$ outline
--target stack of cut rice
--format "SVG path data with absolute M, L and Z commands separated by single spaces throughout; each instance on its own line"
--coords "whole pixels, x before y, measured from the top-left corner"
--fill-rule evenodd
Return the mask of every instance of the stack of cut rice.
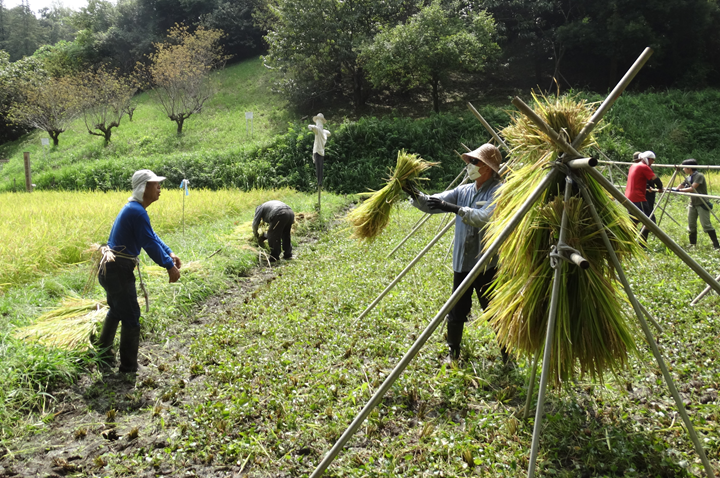
M 91 335 L 96 333 L 99 326 L 107 314 L 108 308 L 106 301 L 100 301 L 92 299 L 84 299 L 76 297 L 66 297 L 62 301 L 60 306 L 40 316 L 34 324 L 20 328 L 13 334 L 16 338 L 32 342 L 37 342 L 43 345 L 71 349 L 87 349 L 93 347 L 90 341 Z
M 591 263 L 587 271 L 571 264 L 564 263 L 551 358 L 552 383 L 559 385 L 573 378 L 578 373 L 602 380 L 604 371 L 614 371 L 624 367 L 629 353 L 636 350 L 629 321 L 625 292 L 615 278 L 615 272 L 604 244 L 589 211 L 579 192 L 575 189 L 566 207 L 569 217 L 569 228 L 565 241 Z M 493 286 L 491 304 L 484 316 L 496 329 L 499 341 L 512 351 L 533 356 L 544 348 L 554 272 L 549 261 L 550 250 L 558 241 L 563 208 L 565 180 L 564 175 L 558 174 L 558 180 L 544 194 L 502 246 L 500 250 L 500 267 Z M 562 154 L 550 139 L 525 116 L 517 113 L 502 133 L 513 150 L 508 166 L 511 172 L 499 191 L 493 221 L 488 227 L 486 245 L 493 242 L 526 199 L 549 172 L 548 166 Z M 587 185 L 598 213 L 606 227 L 606 231 L 620 260 L 644 254 L 635 240 L 636 232 L 626 212 L 590 177 L 579 171 L 578 175 Z M 555 98 L 534 95 L 534 111 L 571 143 L 592 115 L 594 105 L 566 96 Z M 581 153 L 596 144 L 592 133 L 576 149 Z

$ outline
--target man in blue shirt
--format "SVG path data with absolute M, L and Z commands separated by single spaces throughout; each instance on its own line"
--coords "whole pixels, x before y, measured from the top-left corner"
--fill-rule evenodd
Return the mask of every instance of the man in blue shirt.
M 416 190 L 406 191 L 414 198 L 410 201 L 416 208 L 431 214 L 449 212 L 456 214 L 456 219 L 453 256 L 453 291 L 462 283 L 482 255 L 484 228 L 491 219 L 495 207 L 493 203 L 495 194 L 501 183 L 498 174 L 502 155 L 494 145 L 484 144 L 479 148 L 461 156 L 467 165 L 468 176 L 473 182 L 432 196 L 428 196 Z M 495 275 L 497 266 L 497 256 L 486 267 L 447 316 L 447 341 L 451 361 L 459 358 L 463 329 L 472 305 L 472 294 L 474 289 L 484 310 L 489 304 L 489 299 L 485 295 Z M 509 357 L 505 349 L 501 348 L 503 361 L 507 362 Z
M 98 275 L 99 282 L 106 291 L 109 309 L 97 345 L 101 351 L 101 358 L 108 362 L 114 361 L 114 353 L 112 347 L 119 322 L 122 322 L 120 342 L 120 372 L 135 373 L 138 369 L 137 357 L 139 345 L 140 324 L 139 319 L 141 314 L 136 294 L 134 268 L 139 262 L 140 249 L 144 249 L 153 261 L 167 269 L 170 283 L 175 282 L 180 278 L 181 261 L 153 230 L 146 210 L 151 204 L 159 199 L 163 177 L 155 175 L 151 170 L 140 170 L 135 172 L 132 178 L 133 193 L 114 221 L 107 244 L 102 249 L 103 254 Z

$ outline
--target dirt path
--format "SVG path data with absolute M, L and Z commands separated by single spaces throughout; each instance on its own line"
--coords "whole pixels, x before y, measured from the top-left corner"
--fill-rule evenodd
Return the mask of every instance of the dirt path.
M 76 384 L 64 390 L 58 390 L 53 393 L 55 414 L 44 431 L 13 443 L 10 448 L 0 451 L 0 477 L 52 477 L 72 475 L 91 476 L 121 475 L 140 476 L 173 475 L 211 477 L 241 476 L 243 466 L 216 466 L 193 463 L 180 470 L 161 463 L 154 464 L 154 473 L 138 475 L 129 470 L 108 469 L 106 455 L 111 454 L 133 455 L 139 451 L 166 448 L 187 412 L 185 405 L 192 402 L 193 390 L 203 386 L 204 376 L 193 368 L 192 358 L 187 353 L 189 345 L 205 326 L 221 319 L 233 309 L 251 299 L 255 290 L 270 283 L 283 270 L 282 262 L 278 267 L 254 269 L 249 277 L 242 278 L 230 289 L 209 299 L 162 337 L 146 337 L 139 349 L 140 362 L 145 369 L 136 376 L 93 370 L 82 376 Z

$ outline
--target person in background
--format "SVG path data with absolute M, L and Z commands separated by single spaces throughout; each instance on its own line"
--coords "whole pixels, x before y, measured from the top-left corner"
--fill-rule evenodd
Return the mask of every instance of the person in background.
M 498 174 L 502 155 L 494 145 L 484 144 L 479 148 L 462 156 L 472 183 L 461 185 L 451 190 L 428 196 L 413 188 L 406 187 L 405 191 L 411 196 L 411 204 L 422 211 L 433 214 L 447 212 L 455 214 L 456 218 L 453 257 L 453 292 L 457 289 L 477 263 L 482 254 L 485 227 L 491 219 L 495 207 L 493 201 L 501 182 Z M 489 305 L 489 298 L 485 295 L 497 271 L 497 256 L 487 266 L 447 316 L 447 344 L 449 348 L 449 360 L 457 360 L 460 356 L 462 335 L 472 304 L 472 295 L 474 290 L 483 309 Z M 503 362 L 508 364 L 509 356 L 504 346 L 501 350 Z
M 292 259 L 291 229 L 294 222 L 295 216 L 293 210 L 286 204 L 277 200 L 271 200 L 260 205 L 256 208 L 254 219 L 252 224 L 253 234 L 260 244 L 264 240 L 268 241 L 271 251 L 270 262 L 274 262 L 280 258 L 281 248 L 284 253 L 283 259 Z M 259 235 L 258 230 L 261 221 L 264 221 L 268 226 L 267 234 Z
M 655 207 L 656 192 L 661 192 L 663 189 L 663 185 L 661 180 L 657 175 L 654 179 L 648 180 L 646 187 L 646 198 L 648 205 L 649 216 L 652 221 L 655 222 L 657 221 L 653 212 Z M 649 160 L 651 159 L 653 161 L 649 164 L 651 165 L 654 163 L 656 158 L 654 153 L 651 151 L 647 151 L 641 154 L 646 154 Z
M 712 241 L 715 250 L 720 249 L 716 233 L 711 223 L 709 206 L 711 207 L 710 203 L 706 201 L 701 197 L 691 196 L 688 208 L 688 227 L 689 241 L 691 248 L 697 244 L 697 219 L 700 218 L 701 225 Z M 684 174 L 688 175 L 676 190 L 680 192 L 694 193 L 696 194 L 707 195 L 707 183 L 704 175 L 695 168 L 691 167 L 698 164 L 695 159 L 687 159 L 682 162 Z
M 107 363 L 113 362 L 115 357 L 112 348 L 118 325 L 122 321 L 120 344 L 120 372 L 133 373 L 138 371 L 138 355 L 141 311 L 138 303 L 135 282 L 134 269 L 139 263 L 138 257 L 142 248 L 152 260 L 167 269 L 170 283 L 179 281 L 181 261 L 153 230 L 146 209 L 160 198 L 161 183 L 167 178 L 155 175 L 151 170 L 138 170 L 132 176 L 133 193 L 114 221 L 107 244 L 101 248 L 102 256 L 98 273 L 99 282 L 106 292 L 109 309 L 97 344 L 100 349 L 100 357 Z
M 650 167 L 654 161 L 656 155 L 651 151 L 646 151 L 639 155 L 639 161 L 631 166 L 629 171 L 627 183 L 625 190 L 625 196 L 649 218 L 651 214 L 646 197 L 646 193 L 648 181 L 655 180 L 657 177 Z M 649 233 L 649 229 L 645 228 L 642 231 L 642 237 L 643 247 L 646 244 Z M 633 217 L 632 219 L 635 224 L 639 224 L 639 219 Z

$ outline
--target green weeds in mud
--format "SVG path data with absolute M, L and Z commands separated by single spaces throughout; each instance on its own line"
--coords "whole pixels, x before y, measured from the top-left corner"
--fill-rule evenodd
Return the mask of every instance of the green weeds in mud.
M 15 328 L 29 324 L 45 310 L 56 307 L 62 297 L 82 294 L 89 272 L 88 263 L 64 267 L 35 281 L 15 285 L 0 293 L 0 384 L 0 440 L 45 429 L 48 422 L 52 421 L 55 408 L 62 399 L 64 389 L 82 374 L 95 369 L 97 364 L 91 353 L 86 351 L 67 351 L 19 341 L 11 335 Z M 148 268 L 155 264 L 143 253 L 141 257 L 144 280 L 150 293 L 150 309 L 147 314 L 143 309 L 143 340 L 163 340 L 165 331 L 179 322 L 188 321 L 194 307 L 207 298 L 224 290 L 258 264 L 258 252 L 247 245 L 247 237 L 236 233 L 238 225 L 252 220 L 255 206 L 263 196 L 256 191 L 231 198 L 242 202 L 238 206 L 216 208 L 217 215 L 207 214 L 199 220 L 191 220 L 183 231 L 177 220 L 158 229 L 165 242 L 187 263 L 195 261 L 201 264 L 197 269 L 183 274 L 180 283 L 168 284 L 166 274 L 147 274 Z M 313 211 L 316 197 L 284 190 L 277 196 L 299 211 Z M 345 198 L 324 194 L 323 199 L 328 219 L 347 203 Z M 105 292 L 96 284 L 89 296 L 103 298 Z M 302 234 L 295 237 L 295 241 L 313 228 L 322 226 L 303 225 Z M 89 398 L 102 392 L 91 388 L 85 391 Z M 317 224 L 325 224 L 325 220 L 317 220 Z M 277 194 L 267 191 L 264 196 Z
M 191 307 L 166 316 L 158 313 L 149 341 L 181 322 L 188 348 L 163 364 L 161 377 L 139 383 L 138 390 L 157 390 L 159 400 L 136 412 L 148 422 L 138 430 L 139 438 L 157 435 L 160 445 L 136 447 L 132 452 L 102 454 L 102 475 L 123 476 L 147 473 L 180 474 L 193 470 L 199 473 L 221 470 L 255 477 L 309 475 L 450 295 L 452 275 L 447 266 L 451 235 L 446 236 L 364 320 L 355 319 L 439 229 L 440 217 L 436 217 L 391 260 L 385 257 L 418 219 L 419 212 L 402 204 L 387 230 L 371 245 L 361 245 L 349 238 L 350 232 L 344 225 L 322 231 L 316 242 L 299 245 L 297 258 L 272 269 L 276 273 L 248 295 L 198 311 Z M 504 369 L 492 330 L 476 320 L 467 326 L 460 365 L 442 365 L 445 349 L 442 329 L 437 331 L 328 469 L 326 477 L 470 476 L 509 477 L 523 476 L 527 470 L 533 420 L 522 421 L 529 365 L 524 357 L 517 357 L 517 369 Z M 631 358 L 629 369 L 601 384 L 580 380 L 548 395 L 538 463 L 538 476 L 587 477 L 666 477 L 701 476 L 702 468 L 654 360 L 638 334 L 641 355 Z M 657 340 L 713 465 L 720 466 L 720 390 L 718 297 L 711 293 L 696 308 L 687 305 L 703 286 L 687 268 L 651 235 L 648 262 L 625 265 L 636 294 L 665 329 Z M 720 272 L 720 257 L 704 239 L 690 254 L 712 273 Z M 684 199 L 672 202 L 670 210 L 681 226 L 663 222 L 667 232 L 685 247 Z M 156 305 L 185 293 L 153 283 L 159 294 Z M 207 267 L 211 270 L 227 266 L 221 262 Z M 211 242 L 204 253 L 220 247 Z

